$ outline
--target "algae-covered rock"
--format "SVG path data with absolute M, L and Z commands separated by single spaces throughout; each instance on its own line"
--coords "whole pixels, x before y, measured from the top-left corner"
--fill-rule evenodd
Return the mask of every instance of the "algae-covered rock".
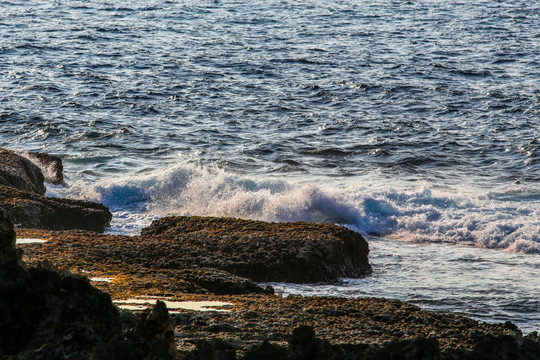
M 89 276 L 114 278 L 113 282 L 96 284 L 101 288 L 113 294 L 131 296 L 146 294 L 165 296 L 181 293 L 246 294 L 254 293 L 273 294 L 273 289 L 269 286 L 264 288 L 259 286 L 252 280 L 246 277 L 241 277 L 224 270 L 200 266 L 197 258 L 186 252 L 175 252 L 169 249 L 153 251 L 161 246 L 159 239 L 136 236 L 103 235 L 94 233 L 77 231 L 54 231 L 19 229 L 18 236 L 43 239 L 48 241 L 38 246 L 24 245 L 26 261 L 33 265 L 41 261 L 48 261 L 59 267 L 66 269 L 84 269 Z
M 372 271 L 367 258 L 368 245 L 360 235 L 343 227 L 330 224 L 292 223 L 271 223 L 225 218 L 177 217 L 155 222 L 139 236 L 98 235 L 71 231 L 50 233 L 45 231 L 23 231 L 24 236 L 51 239 L 39 247 L 30 247 L 26 250 L 28 257 L 37 260 L 50 260 L 60 267 L 84 269 L 113 277 L 117 274 L 129 275 L 132 286 L 146 286 L 150 289 L 161 286 L 168 291 L 174 288 L 180 290 L 179 283 L 185 290 L 201 288 L 215 294 L 272 293 L 272 288 L 263 289 L 253 282 L 268 281 L 316 282 L 336 279 L 343 277 L 362 276 Z M 122 287 L 121 282 L 109 286 Z
M 218 268 L 240 276 L 248 277 L 256 281 L 312 282 L 336 280 L 341 277 L 360 277 L 372 272 L 368 259 L 368 245 L 361 235 L 353 231 L 334 224 L 319 224 L 302 222 L 288 223 L 271 223 L 259 221 L 225 218 L 195 217 L 167 217 L 153 222 L 151 226 L 142 230 L 142 237 L 158 239 L 150 241 L 155 249 L 149 249 L 157 258 L 162 258 L 166 247 L 168 253 L 183 254 L 189 253 L 199 266 Z M 174 263 L 175 259 L 166 259 Z

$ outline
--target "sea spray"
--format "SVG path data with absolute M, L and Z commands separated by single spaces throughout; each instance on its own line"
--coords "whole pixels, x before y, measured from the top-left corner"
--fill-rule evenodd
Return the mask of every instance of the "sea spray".
M 115 233 L 135 233 L 155 218 L 170 215 L 224 216 L 278 222 L 304 221 L 339 223 L 366 235 L 379 236 L 413 242 L 425 242 L 457 244 L 503 249 L 515 252 L 540 253 L 540 200 L 519 201 L 524 195 L 513 190 L 504 196 L 500 194 L 467 192 L 449 189 L 432 189 L 425 184 L 414 188 L 374 187 L 352 182 L 343 186 L 336 186 L 315 181 L 307 184 L 284 179 L 277 179 L 240 175 L 220 169 L 190 165 L 179 165 L 165 170 L 142 175 L 103 180 L 94 185 L 75 184 L 68 188 L 49 188 L 49 193 L 58 193 L 104 202 L 116 216 L 111 231 Z

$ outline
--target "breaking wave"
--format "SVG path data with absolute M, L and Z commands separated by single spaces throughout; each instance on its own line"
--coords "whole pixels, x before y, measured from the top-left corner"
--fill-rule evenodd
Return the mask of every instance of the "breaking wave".
M 168 215 L 223 216 L 254 219 L 275 222 L 307 221 L 312 222 L 330 222 L 344 225 L 363 234 L 415 242 L 429 242 L 455 244 L 502 249 L 514 252 L 529 253 L 540 253 L 540 194 L 524 194 L 520 191 L 509 191 L 498 193 L 469 193 L 445 190 L 437 190 L 424 186 L 411 189 L 365 186 L 354 184 L 343 187 L 335 187 L 319 183 L 305 184 L 282 180 L 257 178 L 230 173 L 222 170 L 183 165 L 148 175 L 134 176 L 103 181 L 94 186 L 74 185 L 66 189 L 54 188 L 49 190 L 52 195 L 76 196 L 102 202 L 112 210 L 115 218 L 110 231 L 114 233 L 136 233 L 153 219 Z

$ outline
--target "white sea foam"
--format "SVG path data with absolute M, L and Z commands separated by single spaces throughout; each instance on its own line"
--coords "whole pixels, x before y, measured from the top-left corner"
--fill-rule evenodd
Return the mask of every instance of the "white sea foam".
M 105 203 L 115 214 L 112 231 L 118 233 L 135 233 L 158 217 L 169 215 L 191 215 L 226 216 L 280 222 L 296 221 L 329 222 L 342 224 L 361 233 L 415 242 L 426 242 L 464 244 L 480 247 L 496 248 L 525 253 L 540 253 L 540 199 L 533 194 L 526 197 L 521 190 L 496 193 L 477 193 L 432 189 L 424 185 L 416 188 L 400 189 L 382 186 L 378 187 L 353 184 L 337 187 L 319 183 L 303 184 L 277 179 L 263 179 L 234 174 L 219 170 L 184 165 L 149 175 L 103 181 L 92 187 L 75 186 L 64 191 Z

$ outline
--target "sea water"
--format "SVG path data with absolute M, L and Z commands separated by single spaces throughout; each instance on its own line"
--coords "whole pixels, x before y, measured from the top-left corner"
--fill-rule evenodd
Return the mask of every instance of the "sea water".
M 431 309 L 462 313 L 486 321 L 512 320 L 526 331 L 540 330 L 540 181 L 540 0 L 531 1 L 305 1 L 64 1 L 42 2 L 32 1 L 0 1 L 0 147 L 59 154 L 64 161 L 66 186 L 48 186 L 48 195 L 88 199 L 105 203 L 115 214 L 110 233 L 136 234 L 154 219 L 169 214 L 230 216 L 275 221 L 308 221 L 340 223 L 369 237 L 374 274 L 363 279 L 343 279 L 341 283 L 306 285 L 274 284 L 282 292 L 348 296 L 377 296 L 403 299 Z

